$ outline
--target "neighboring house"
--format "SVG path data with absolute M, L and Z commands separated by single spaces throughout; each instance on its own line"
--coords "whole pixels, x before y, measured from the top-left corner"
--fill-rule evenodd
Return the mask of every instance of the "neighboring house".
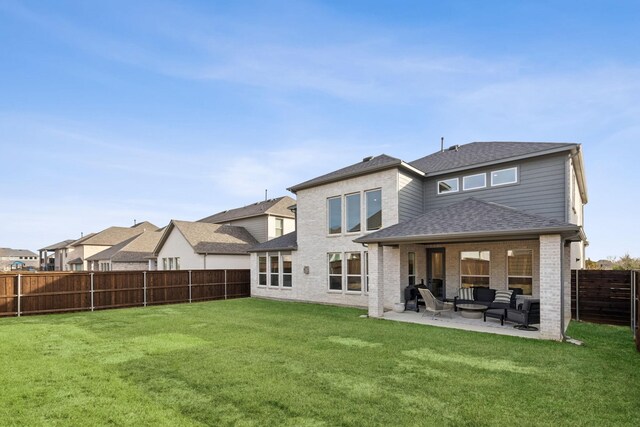
M 235 226 L 243 227 L 248 230 L 255 239 L 261 243 L 281 236 L 295 230 L 295 215 L 292 209 L 295 205 L 296 201 L 290 197 L 286 196 L 251 204 L 243 207 L 220 212 L 211 216 L 201 219 L 198 222 L 230 225 Z
M 249 269 L 250 258 L 247 250 L 259 242 L 243 227 L 207 223 L 172 220 L 162 234 L 153 254 L 157 259 L 157 270 L 223 269 Z
M 72 240 L 67 240 L 39 249 L 40 269 L 46 271 L 61 271 L 66 270 L 66 264 L 65 255 L 68 251 L 69 245 L 75 241 L 71 239 Z
M 88 271 L 92 269 L 93 263 L 87 259 L 92 256 L 124 241 L 148 231 L 156 231 L 158 227 L 148 222 L 143 222 L 130 227 L 110 227 L 100 232 L 91 234 L 73 242 L 67 247 L 64 257 L 69 270 L 74 271 Z
M 366 158 L 361 162 L 291 187 L 297 198 L 297 232 L 252 248 L 252 295 L 258 296 L 368 307 L 370 316 L 379 317 L 403 299 L 403 289 L 410 283 L 429 282 L 438 298 L 453 298 L 461 287 L 487 285 L 494 289 L 521 288 L 525 295 L 541 298 L 541 337 L 560 340 L 570 319 L 570 268 L 584 268 L 583 205 L 587 203 L 587 190 L 580 144 L 559 143 L 475 142 L 440 151 L 409 163 L 386 155 Z
M 20 270 L 27 269 L 38 269 L 38 255 L 29 250 L 22 249 L 0 248 L 0 271 Z
M 98 253 L 87 258 L 90 265 L 92 271 L 126 271 L 149 270 L 155 270 L 155 259 L 153 252 L 157 245 L 162 235 L 163 229 L 157 230 L 149 230 L 134 236 Z

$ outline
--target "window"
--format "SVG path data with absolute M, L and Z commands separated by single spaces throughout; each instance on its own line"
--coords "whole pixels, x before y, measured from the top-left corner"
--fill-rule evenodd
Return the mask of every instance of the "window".
M 172 258 L 168 258 L 168 262 L 169 270 L 173 270 L 173 263 L 174 259 Z
M 415 267 L 415 252 L 409 252 L 408 255 L 408 279 L 409 285 L 415 285 L 416 272 Z
M 517 167 L 512 167 L 514 168 L 505 169 L 491 172 L 491 186 L 497 186 L 515 183 L 517 182 Z
M 461 287 L 466 288 L 474 286 L 483 286 L 488 287 L 490 284 L 490 251 L 462 251 L 460 261 L 461 283 Z
M 438 194 L 443 194 L 457 192 L 459 191 L 459 180 L 460 179 L 456 178 L 449 179 L 438 181 Z
M 346 253 L 347 269 L 347 291 L 361 292 L 362 288 L 362 265 L 361 254 L 358 252 Z
M 175 270 L 180 270 L 180 259 L 181 258 L 177 257 L 175 259 Z
M 274 287 L 278 287 L 279 285 L 279 258 L 276 254 L 275 256 L 271 255 L 270 258 L 270 286 Z
M 341 253 L 328 253 L 329 275 L 329 290 L 342 290 L 342 260 Z
M 291 254 L 281 254 L 282 264 L 282 286 L 288 288 L 292 287 L 292 258 Z
M 260 286 L 267 286 L 267 257 L 265 256 L 259 256 L 258 259 L 258 273 L 259 277 L 258 284 Z
M 282 236 L 283 235 L 284 223 L 284 219 L 282 218 L 275 218 L 275 236 L 278 237 Z
M 518 250 L 511 250 L 507 251 L 508 265 L 508 285 L 509 289 L 521 288 L 524 295 L 532 295 L 533 273 L 532 260 L 533 262 L 533 251 L 528 249 L 520 249 Z
M 328 199 L 328 222 L 329 234 L 340 234 L 342 231 L 342 206 L 340 197 L 336 197 Z
M 167 258 L 163 258 L 162 261 L 163 259 L 163 270 L 167 270 L 168 268 L 168 263 Z
M 365 192 L 366 204 L 366 230 L 375 230 L 380 229 L 382 225 L 381 191 L 382 190 L 378 189 Z
M 348 233 L 361 231 L 361 196 L 359 192 L 354 194 L 350 194 L 345 197 L 346 211 L 346 230 Z
M 471 175 L 463 177 L 463 189 L 464 191 L 482 188 L 486 187 L 486 176 L 485 172 L 480 174 Z

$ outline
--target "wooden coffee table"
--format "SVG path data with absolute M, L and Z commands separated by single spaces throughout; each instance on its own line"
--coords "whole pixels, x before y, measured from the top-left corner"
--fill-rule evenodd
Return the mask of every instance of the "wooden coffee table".
M 461 310 L 461 316 L 467 318 L 479 319 L 483 317 L 483 313 L 488 307 L 484 305 L 478 304 L 457 304 L 457 308 Z

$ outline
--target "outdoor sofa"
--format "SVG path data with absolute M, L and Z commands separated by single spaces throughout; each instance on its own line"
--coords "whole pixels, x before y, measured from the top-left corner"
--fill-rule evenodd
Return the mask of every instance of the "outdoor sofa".
M 511 293 L 507 300 L 506 297 L 505 291 L 499 291 L 486 287 L 476 286 L 478 287 L 466 288 L 461 288 L 459 291 L 459 295 L 454 297 L 454 311 L 458 310 L 458 305 L 463 304 L 478 304 L 487 306 L 488 309 L 516 309 L 516 296 L 522 294 L 522 289 L 517 288 L 509 291 Z M 499 297 L 497 301 L 495 296 Z

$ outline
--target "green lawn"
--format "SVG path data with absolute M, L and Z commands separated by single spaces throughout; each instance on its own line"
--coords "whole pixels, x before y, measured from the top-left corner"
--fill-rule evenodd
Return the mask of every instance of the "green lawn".
M 61 315 L 0 319 L 0 424 L 5 425 L 288 425 L 566 425 L 637 425 L 640 415 L 640 359 L 628 328 L 572 323 L 568 334 L 585 342 L 584 347 L 363 318 L 364 310 L 251 299 L 236 300 Z

